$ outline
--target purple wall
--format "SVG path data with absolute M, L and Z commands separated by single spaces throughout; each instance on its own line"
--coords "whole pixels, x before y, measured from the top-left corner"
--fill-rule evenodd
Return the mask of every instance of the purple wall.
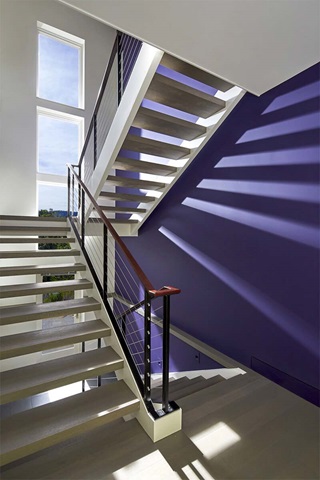
M 246 365 L 254 367 L 252 359 L 277 370 L 297 384 L 310 386 L 314 395 L 319 379 L 318 337 L 319 333 L 319 265 L 318 246 L 319 193 L 317 185 L 319 177 L 319 114 L 319 87 L 318 66 L 315 66 L 260 97 L 247 94 L 141 229 L 138 237 L 124 240 L 156 288 L 169 283 L 182 289 L 182 295 L 172 298 L 172 323 L 224 353 Z M 314 401 L 299 388 L 296 392 Z M 189 364 L 187 348 L 184 357 Z

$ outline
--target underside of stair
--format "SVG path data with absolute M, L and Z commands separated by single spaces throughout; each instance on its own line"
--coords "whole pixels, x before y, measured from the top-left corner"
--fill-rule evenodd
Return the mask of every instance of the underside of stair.
M 175 167 L 146 161 L 141 161 L 128 158 L 118 157 L 117 158 L 114 164 L 114 168 L 118 170 L 122 170 L 136 172 L 152 174 L 165 176 L 170 175 L 174 175 L 179 170 Z
M 166 135 L 179 138 L 186 140 L 192 140 L 198 137 L 206 134 L 207 129 L 203 126 L 167 114 L 141 106 L 132 124 L 135 127 L 160 133 Z
M 122 146 L 123 149 L 146 154 L 167 158 L 178 160 L 187 156 L 190 155 L 190 149 L 176 145 L 160 141 L 131 134 L 128 134 Z
M 138 411 L 140 402 L 122 380 L 98 388 L 17 414 L 4 420 L 2 424 L 2 445 L 1 464 L 3 465 L 55 444 L 79 434 L 110 422 L 116 419 Z
M 26 258 L 35 257 L 39 258 L 46 257 L 57 257 L 76 256 L 80 256 L 80 251 L 72 249 L 53 249 L 47 250 L 35 250 L 21 251 L 23 250 L 15 251 L 4 251 L 0 252 L 0 258 Z
M 186 76 L 194 79 L 200 82 L 213 87 L 221 91 L 225 92 L 234 86 L 234 85 L 224 80 L 196 67 L 181 60 L 165 52 L 161 60 L 161 65 L 162 65 Z
M 158 73 L 156 73 L 146 94 L 146 98 L 155 102 L 166 105 L 171 107 L 203 118 L 207 118 L 211 116 L 225 108 L 225 102 L 213 96 L 184 84 Z
M 151 203 L 155 201 L 156 199 L 155 197 L 144 195 L 130 194 L 122 193 L 114 192 L 116 193 L 103 191 L 100 193 L 100 197 L 106 199 L 110 200 L 121 201 L 137 203 Z

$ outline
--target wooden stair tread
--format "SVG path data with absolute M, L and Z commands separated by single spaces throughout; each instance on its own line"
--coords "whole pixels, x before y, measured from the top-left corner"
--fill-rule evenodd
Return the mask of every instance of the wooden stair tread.
M 156 73 L 150 85 L 145 97 L 150 100 L 154 101 L 158 103 L 167 105 L 171 107 L 203 118 L 207 118 L 225 108 L 225 102 L 213 96 L 195 89 L 158 73 Z
M 108 218 L 109 222 L 113 224 L 122 224 L 120 223 L 127 224 L 134 224 L 138 223 L 138 220 L 134 219 L 118 218 Z M 89 224 L 102 224 L 103 222 L 102 218 L 90 217 L 87 222 Z
M 180 159 L 190 155 L 190 149 L 172 144 L 168 143 L 131 134 L 128 134 L 123 143 L 122 148 L 123 149 L 129 150 L 141 153 L 158 156 L 166 158 L 175 159 Z
M 107 179 L 107 184 L 117 186 L 129 188 L 148 189 L 158 190 L 163 189 L 166 185 L 165 183 L 161 183 L 156 181 L 151 181 L 136 179 L 125 177 L 121 177 L 110 175 Z
M 53 231 L 57 235 L 62 235 L 62 231 L 65 234 L 70 231 L 70 227 L 66 226 L 62 227 L 58 226 L 32 226 L 0 225 L 0 235 L 5 235 L 9 234 L 16 235 L 43 235 L 44 233 L 47 235 L 53 235 Z
M 144 107 L 140 107 L 134 120 L 132 125 L 137 128 L 149 130 L 185 140 L 192 140 L 200 136 L 205 135 L 206 131 L 206 127 L 169 115 Z
M 43 238 L 35 237 L 3 237 L 1 238 L 0 239 L 0 244 L 19 243 L 36 243 L 40 244 L 42 243 L 46 244 L 51 243 L 55 244 L 64 243 L 74 243 L 76 239 L 68 237 L 63 238 L 53 237 L 54 238 L 48 237 Z
M 93 298 L 89 297 L 79 299 L 67 300 L 56 302 L 37 304 L 28 304 L 20 306 L 7 307 L 1 308 L 0 323 L 1 325 L 5 325 L 29 321 L 32 320 L 42 319 L 73 314 L 93 311 L 97 311 L 101 309 L 101 304 Z
M 169 175 L 173 175 L 179 170 L 175 167 L 169 166 L 151 162 L 135 160 L 128 158 L 121 157 L 117 157 L 114 164 L 114 168 L 118 170 L 123 170 L 136 172 L 147 173 L 157 175 L 162 175 L 164 176 Z
M 145 213 L 146 211 L 147 210 L 143 208 L 133 207 L 127 207 L 109 206 L 100 206 L 101 210 L 109 212 L 120 213 Z
M 57 292 L 72 291 L 86 289 L 90 289 L 93 287 L 92 282 L 85 279 L 81 279 L 77 280 L 73 280 L 59 281 L 36 283 L 29 283 L 13 285 L 5 285 L 0 287 L 0 298 L 5 298 L 21 296 L 30 295 L 34 295 L 46 293 L 51 292 Z
M 66 346 L 103 337 L 110 336 L 111 332 L 110 328 L 100 320 L 93 320 L 84 322 L 47 329 L 5 336 L 0 339 L 1 344 L 0 355 L 0 359 L 10 358 L 17 356 L 53 348 L 57 348 Z
M 135 219 L 129 219 L 115 218 L 113 219 L 109 219 L 110 223 L 115 224 L 126 224 L 128 225 L 135 224 L 139 223 L 139 220 Z
M 67 223 L 66 217 L 47 217 L 41 216 L 43 217 L 35 216 L 30 216 L 10 215 L 0 215 L 0 221 L 25 221 L 54 222 Z
M 10 402 L 69 384 L 90 378 L 119 369 L 123 367 L 123 361 L 111 347 L 102 348 L 40 363 L 4 372 L 1 375 L 1 404 Z
M 234 86 L 234 85 L 201 69 L 196 67 L 168 54 L 169 53 L 164 53 L 160 63 L 164 66 L 194 79 L 205 84 L 213 87 L 217 89 L 224 92 L 228 90 Z
M 0 251 L 0 258 L 25 258 L 38 257 L 36 258 L 45 257 L 49 257 L 72 256 L 80 256 L 80 251 L 75 249 L 49 249 L 47 250 L 33 250 L 21 251 L 23 250 L 15 251 Z
M 139 409 L 139 401 L 122 380 L 98 388 L 17 414 L 4 420 L 2 426 L 2 452 L 1 463 L 5 464 L 57 443 L 60 441 L 109 422 Z
M 0 267 L 0 276 L 26 275 L 41 274 L 41 275 L 60 274 L 72 274 L 78 271 L 86 271 L 86 266 L 80 263 L 73 263 L 71 264 L 63 264 L 41 265 L 15 266 L 4 267 Z
M 102 198 L 106 198 L 117 201 L 122 201 L 138 203 L 148 203 L 153 202 L 157 199 L 155 197 L 142 195 L 128 194 L 122 193 L 108 192 L 104 192 L 102 191 L 99 196 Z

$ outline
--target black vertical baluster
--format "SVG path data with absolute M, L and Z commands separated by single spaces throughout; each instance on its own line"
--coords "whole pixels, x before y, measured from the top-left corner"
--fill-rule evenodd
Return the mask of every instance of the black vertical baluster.
M 71 215 L 73 218 L 74 212 L 74 175 L 72 175 L 72 189 L 71 206 Z
M 94 136 L 94 161 L 93 170 L 95 169 L 97 162 L 97 114 L 94 114 L 93 121 L 94 130 L 93 134 Z
M 124 338 L 126 335 L 126 315 L 123 315 L 121 319 L 121 325 L 122 331 Z
M 85 390 L 85 380 L 82 380 L 82 392 L 86 391 Z M 82 353 L 86 352 L 85 351 L 85 342 L 82 342 Z
M 79 182 L 78 185 L 78 220 L 79 218 L 79 214 L 81 202 L 81 187 Z M 79 177 L 81 181 L 82 179 L 81 177 L 82 173 L 82 164 L 80 164 L 79 167 Z
M 68 167 L 68 205 L 67 207 L 68 217 L 70 217 L 70 170 Z
M 150 401 L 151 397 L 151 298 L 149 292 L 145 290 L 145 303 L 144 326 L 144 366 L 145 370 L 144 375 L 144 401 Z
M 107 301 L 108 287 L 108 230 L 105 224 L 104 223 L 103 230 L 103 295 L 104 303 L 108 302 Z
M 169 404 L 169 355 L 170 333 L 170 295 L 163 296 L 163 360 L 163 365 L 162 378 L 163 382 L 162 387 L 162 406 L 164 411 L 168 414 Z
M 123 58 L 121 41 L 122 39 L 122 33 L 120 32 L 119 31 L 117 36 L 118 42 L 117 56 L 118 62 L 118 106 L 120 103 L 122 95 L 123 81 Z
M 82 188 L 81 197 L 81 233 L 82 249 L 86 248 L 85 247 L 85 192 Z
M 98 387 L 102 386 L 101 385 L 101 375 L 99 375 L 98 378 Z M 98 340 L 98 344 L 97 346 L 99 350 L 101 347 L 101 338 L 99 338 Z

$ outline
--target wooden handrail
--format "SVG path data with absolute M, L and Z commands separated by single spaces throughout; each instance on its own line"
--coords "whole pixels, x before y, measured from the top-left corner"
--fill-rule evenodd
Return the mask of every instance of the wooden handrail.
M 94 198 L 86 186 L 75 171 L 73 166 L 71 164 L 67 164 L 68 169 L 72 172 L 74 176 L 92 203 L 92 204 L 96 211 L 99 215 L 102 221 L 107 228 L 119 247 L 125 255 L 131 266 L 146 290 L 148 291 L 151 296 L 156 297 L 177 294 L 182 291 L 174 287 L 165 286 L 158 290 L 153 287 L 153 286 L 141 268 L 138 264 L 125 244 L 115 230 L 111 223 L 105 215 L 103 211 Z

